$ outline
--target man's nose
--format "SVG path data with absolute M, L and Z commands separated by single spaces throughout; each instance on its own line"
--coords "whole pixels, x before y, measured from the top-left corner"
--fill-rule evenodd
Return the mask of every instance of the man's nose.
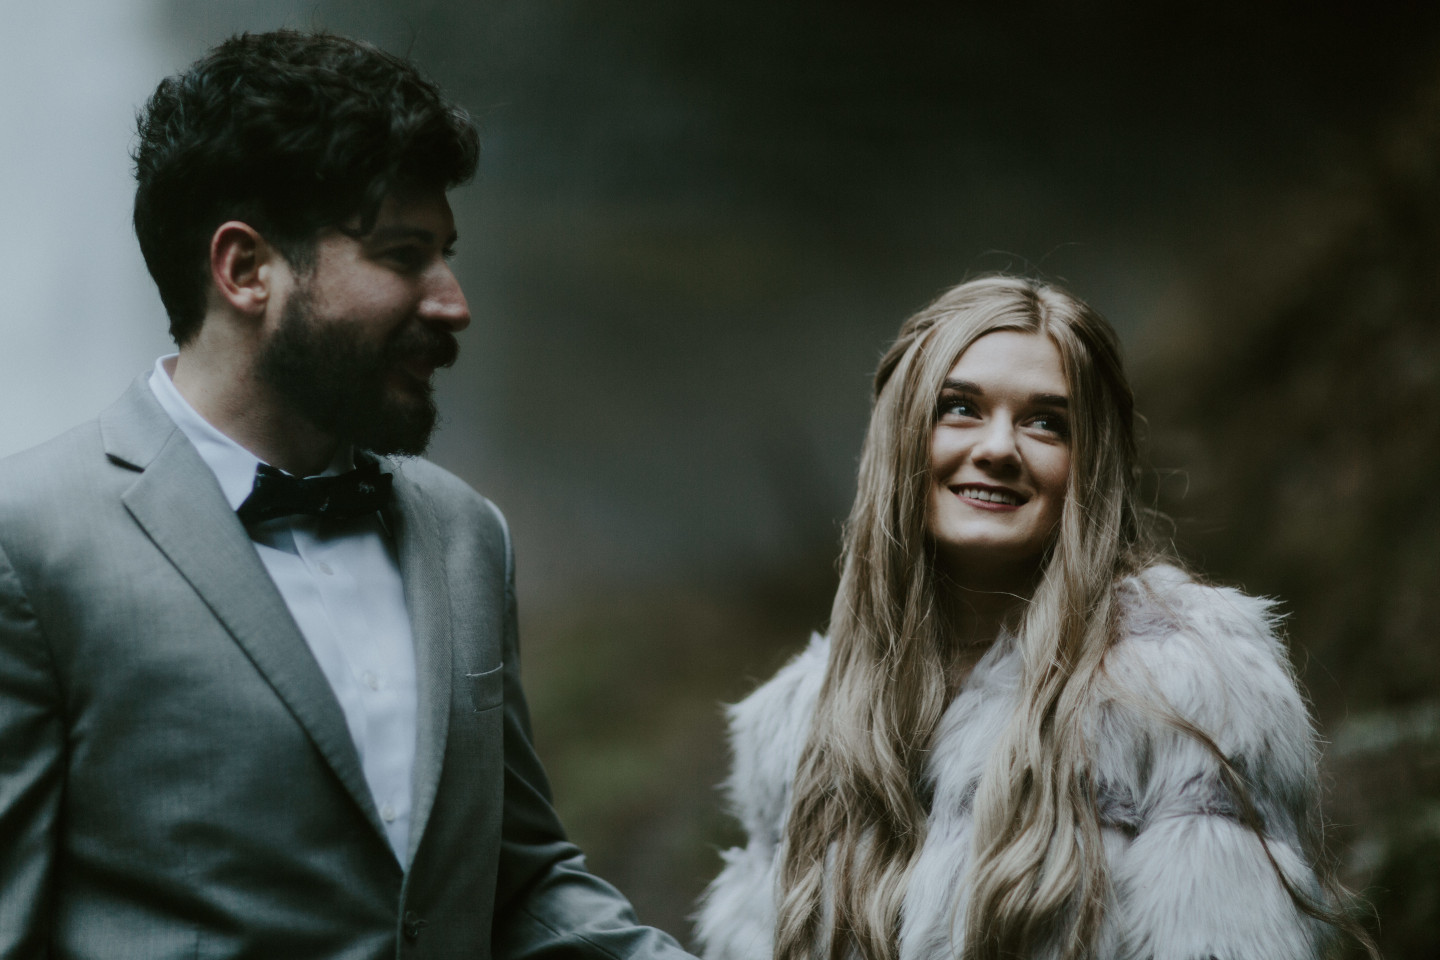
M 448 262 L 442 261 L 433 267 L 428 277 L 425 293 L 419 305 L 418 312 L 421 320 L 447 328 L 450 332 L 459 332 L 470 324 L 470 314 L 466 298 Z

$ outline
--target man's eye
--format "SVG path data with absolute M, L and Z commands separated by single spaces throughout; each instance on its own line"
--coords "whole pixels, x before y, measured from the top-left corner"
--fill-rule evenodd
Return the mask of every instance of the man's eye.
M 424 250 L 414 247 L 407 246 L 390 249 L 386 251 L 385 258 L 407 270 L 414 270 L 423 266 L 427 255 Z

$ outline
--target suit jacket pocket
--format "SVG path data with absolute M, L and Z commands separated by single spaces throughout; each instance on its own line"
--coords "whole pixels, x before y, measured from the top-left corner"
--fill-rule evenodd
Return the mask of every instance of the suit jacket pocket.
M 504 666 L 503 662 L 493 668 L 479 672 L 464 674 L 464 686 L 468 693 L 472 711 L 478 713 L 497 707 L 503 702 L 503 672 Z

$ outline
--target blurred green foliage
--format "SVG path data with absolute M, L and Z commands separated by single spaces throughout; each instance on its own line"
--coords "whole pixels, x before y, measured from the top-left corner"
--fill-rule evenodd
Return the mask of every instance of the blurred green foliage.
M 1440 502 L 1433 494 L 1440 463 L 1440 80 L 1439 62 L 1426 83 L 1400 107 L 1342 180 L 1306 183 L 1272 199 L 1196 273 L 1195 309 L 1171 330 L 1157 329 L 1139 378 L 1152 420 L 1156 461 L 1180 469 L 1188 484 L 1160 483 L 1159 500 L 1176 518 L 1181 550 L 1217 576 L 1284 601 L 1293 651 L 1324 731 L 1335 739 L 1325 758 L 1333 842 L 1347 880 L 1370 900 L 1387 957 L 1440 957 L 1440 589 Z

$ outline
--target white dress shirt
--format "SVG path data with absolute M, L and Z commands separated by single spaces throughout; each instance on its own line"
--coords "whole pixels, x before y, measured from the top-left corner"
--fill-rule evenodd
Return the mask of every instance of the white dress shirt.
M 416 738 L 417 693 L 413 639 L 395 549 L 378 513 L 345 522 L 296 515 L 250 526 L 251 539 L 342 708 L 368 784 L 391 845 L 402 867 L 407 867 Z M 232 510 L 239 507 L 251 491 L 259 459 L 202 418 L 175 388 L 170 376 L 175 354 L 158 359 L 148 383 L 159 403 L 213 471 Z M 323 475 L 340 473 L 353 466 L 353 452 L 347 448 Z

